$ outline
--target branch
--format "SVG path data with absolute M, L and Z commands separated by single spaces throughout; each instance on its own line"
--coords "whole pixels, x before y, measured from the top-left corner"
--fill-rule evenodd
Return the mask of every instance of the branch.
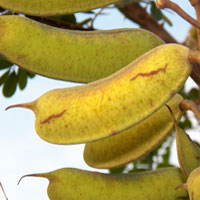
M 130 4 L 122 4 L 118 5 L 118 8 L 125 16 L 126 17 L 132 21 L 140 25 L 141 28 L 148 30 L 159 36 L 161 38 L 167 43 L 177 43 L 177 41 L 164 29 L 162 25 L 158 24 L 156 20 L 155 21 L 151 15 L 147 13 L 146 9 L 140 6 L 139 3 L 132 3 Z
M 61 28 L 68 29 L 77 30 L 86 31 L 90 31 L 95 30 L 91 27 L 85 28 L 79 25 L 68 23 L 63 21 L 55 20 L 49 17 L 45 17 L 33 16 L 25 15 L 31 19 L 44 23 L 47 23 L 55 26 Z
M 190 62 L 191 62 L 193 66 L 191 74 L 191 77 L 200 88 L 200 51 L 196 50 L 191 50 L 190 49 L 188 58 Z
M 187 21 L 194 26 L 199 29 L 200 29 L 200 22 L 196 20 L 189 15 L 183 10 L 175 3 L 169 0 L 157 0 L 156 2 L 156 6 L 161 9 L 168 8 L 172 10 L 178 14 Z

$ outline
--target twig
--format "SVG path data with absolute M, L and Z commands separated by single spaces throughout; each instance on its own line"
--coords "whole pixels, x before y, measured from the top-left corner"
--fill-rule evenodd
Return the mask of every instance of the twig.
M 200 29 L 200 22 L 196 20 L 189 15 L 175 3 L 169 0 L 156 0 L 156 6 L 161 9 L 168 8 L 172 10 L 178 14 L 187 21 L 194 26 L 199 29 Z
M 95 12 L 95 15 L 93 19 L 92 18 L 91 23 L 89 27 L 92 29 L 93 29 L 93 26 L 94 22 L 98 15 L 100 15 L 102 12 L 106 7 L 102 7 L 96 14 Z
M 196 3 L 197 4 L 199 0 L 189 0 L 192 6 L 195 7 Z
M 180 105 L 181 110 L 184 111 L 189 110 L 193 112 L 198 120 L 200 120 L 200 111 L 199 111 L 197 106 L 193 101 L 187 100 L 186 99 L 182 101 Z
M 5 192 L 3 187 L 0 181 L 0 186 L 2 190 L 6 200 L 8 200 L 8 199 Z
M 190 3 L 195 7 L 197 15 L 197 20 L 191 17 L 175 3 L 169 0 L 157 0 L 156 3 L 157 7 L 162 9 L 164 8 L 168 8 L 174 11 L 180 15 L 183 18 L 198 29 L 198 49 L 200 50 L 200 12 L 200 0 L 190 0 Z M 189 56 L 189 60 L 193 63 L 193 69 L 192 67 L 191 77 L 200 88 L 200 58 L 195 58 L 196 55 L 198 55 L 198 52 L 193 52 L 191 51 Z
M 190 1 L 191 3 L 195 8 L 197 19 L 199 22 L 200 20 L 200 1 L 198 0 L 192 0 Z M 200 31 L 198 28 L 197 32 L 198 40 L 198 50 L 200 50 Z

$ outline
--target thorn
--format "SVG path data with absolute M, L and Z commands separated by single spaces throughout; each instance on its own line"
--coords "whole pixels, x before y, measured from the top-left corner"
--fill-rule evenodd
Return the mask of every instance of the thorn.
M 19 185 L 22 179 L 26 177 L 44 177 L 39 175 L 41 174 L 27 174 L 29 175 L 25 175 L 20 178 L 17 184 L 18 185 Z
M 5 107 L 5 111 L 9 110 L 11 108 L 22 107 L 21 104 L 15 104 L 17 105 L 12 105 L 7 107 L 6 109 Z
M 29 175 L 25 175 L 20 178 L 17 184 L 18 185 L 19 185 L 22 179 L 28 176 L 33 176 L 31 174 Z
M 31 110 L 35 110 L 34 109 L 36 102 L 36 101 L 33 102 L 21 104 L 17 104 L 9 106 L 6 108 L 5 109 L 6 111 L 12 108 L 26 108 Z

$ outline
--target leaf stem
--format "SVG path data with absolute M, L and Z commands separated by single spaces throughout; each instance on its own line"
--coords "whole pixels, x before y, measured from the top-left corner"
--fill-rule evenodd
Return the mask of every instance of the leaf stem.
M 200 120 L 200 111 L 198 109 L 197 105 L 192 101 L 186 99 L 182 101 L 180 105 L 181 110 L 185 111 L 188 110 L 192 111 L 198 120 Z

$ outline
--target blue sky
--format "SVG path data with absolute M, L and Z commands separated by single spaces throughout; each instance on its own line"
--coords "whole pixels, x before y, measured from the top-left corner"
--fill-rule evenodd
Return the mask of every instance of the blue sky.
M 59 146 L 47 143 L 39 138 L 34 129 L 34 124 L 35 118 L 33 113 L 29 110 L 17 109 L 12 109 L 8 111 L 4 111 L 6 107 L 13 104 L 32 101 L 47 91 L 51 89 L 74 86 L 74 84 L 66 82 L 52 80 L 38 76 L 34 80 L 30 80 L 26 89 L 22 92 L 18 90 L 12 98 L 7 99 L 1 96 L 0 97 L 0 126 L 1 124 L 0 135 L 0 180 L 3 185 L 9 200 L 14 199 L 19 200 L 48 200 L 46 189 L 48 181 L 44 179 L 34 178 L 25 178 L 17 187 L 17 183 L 20 177 L 26 174 L 51 171 L 63 167 L 72 167 L 98 171 L 87 166 L 83 160 L 82 155 L 84 145 Z M 127 19 L 124 18 L 118 11 L 113 9 L 111 13 L 112 14 L 100 16 L 95 22 L 95 28 L 102 29 L 125 28 L 129 27 L 132 28 L 136 26 Z M 180 42 L 185 38 L 190 25 L 174 13 L 170 11 L 166 11 L 165 13 L 173 22 L 173 29 L 166 25 L 166 27 L 173 36 Z M 193 8 L 190 6 L 189 1 L 177 0 L 176 3 L 177 3 L 193 16 L 195 16 Z M 81 14 L 76 14 L 79 21 L 88 16 Z M 188 88 L 195 84 L 189 79 L 187 86 Z M 175 152 L 172 162 L 177 164 Z M 0 191 L 0 199 L 3 200 L 5 199 Z M 110 10 L 107 11 L 109 14 Z

